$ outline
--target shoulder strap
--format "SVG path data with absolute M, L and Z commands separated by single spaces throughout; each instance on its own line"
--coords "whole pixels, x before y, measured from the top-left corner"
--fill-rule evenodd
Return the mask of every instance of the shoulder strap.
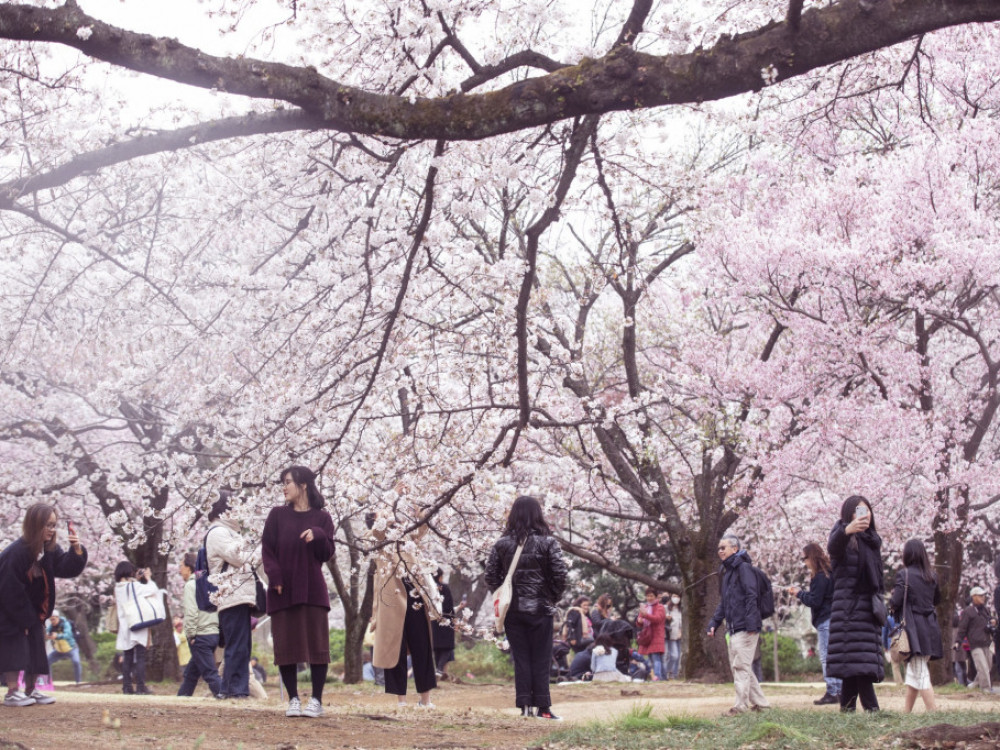
M 901 622 L 905 627 L 906 619 L 906 612 L 908 592 L 908 569 L 904 569 L 904 594 L 903 609 L 901 618 Z
M 505 583 L 509 583 L 512 579 L 512 577 L 519 562 L 519 560 L 527 539 L 525 541 L 518 545 L 505 579 Z

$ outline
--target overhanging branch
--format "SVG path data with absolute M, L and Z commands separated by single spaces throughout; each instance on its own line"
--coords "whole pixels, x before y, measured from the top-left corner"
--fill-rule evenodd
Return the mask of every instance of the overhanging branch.
M 875 3 L 845 0 L 801 13 L 796 34 L 789 34 L 786 24 L 775 22 L 736 37 L 722 37 L 714 46 L 688 53 L 661 56 L 647 55 L 622 44 L 603 57 L 519 82 L 493 92 L 420 99 L 374 93 L 323 76 L 314 69 L 245 58 L 226 58 L 209 55 L 174 40 L 126 31 L 89 16 L 71 0 L 58 9 L 6 3 L 0 6 L 0 38 L 63 44 L 111 64 L 189 85 L 252 97 L 288 102 L 317 116 L 329 129 L 402 138 L 459 140 L 478 139 L 548 124 L 568 118 L 668 105 L 716 100 L 764 87 L 762 71 L 773 69 L 779 81 L 903 42 L 914 37 L 952 26 L 1000 20 L 1000 4 L 994 0 L 969 0 L 945 3 L 940 0 L 899 0 Z

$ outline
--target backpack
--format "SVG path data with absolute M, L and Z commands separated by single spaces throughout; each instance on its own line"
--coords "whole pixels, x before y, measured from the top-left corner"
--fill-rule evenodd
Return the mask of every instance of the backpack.
M 755 566 L 750 566 L 757 578 L 758 584 L 758 597 L 757 602 L 762 621 L 774 615 L 775 611 L 774 593 L 771 582 L 767 574 L 762 570 Z
M 213 527 L 206 534 L 197 554 L 194 574 L 195 578 L 195 592 L 198 609 L 207 612 L 217 612 L 217 606 L 212 602 L 211 597 L 217 590 L 217 586 L 210 582 L 209 577 L 210 573 L 208 564 L 207 547 L 207 538 Z M 225 572 L 229 565 L 224 561 L 221 572 Z

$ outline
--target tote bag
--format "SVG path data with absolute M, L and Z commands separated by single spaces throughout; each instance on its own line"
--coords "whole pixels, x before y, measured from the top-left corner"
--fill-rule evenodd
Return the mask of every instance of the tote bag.
M 125 606 L 125 612 L 130 630 L 135 631 L 154 626 L 163 622 L 165 618 L 165 606 L 163 600 L 163 591 L 158 588 L 154 592 L 143 595 L 138 594 L 134 583 L 130 583 L 128 587 L 127 602 Z
M 504 633 L 504 621 L 512 599 L 512 579 L 520 558 L 525 543 L 521 543 L 517 548 L 506 576 L 502 584 L 493 594 L 493 602 L 495 621 L 494 630 L 499 634 Z
M 898 664 L 904 662 L 910 655 L 911 648 L 909 642 L 908 635 L 905 629 L 908 588 L 908 569 L 905 573 L 903 606 L 901 622 L 895 627 L 890 635 L 890 658 L 892 662 Z

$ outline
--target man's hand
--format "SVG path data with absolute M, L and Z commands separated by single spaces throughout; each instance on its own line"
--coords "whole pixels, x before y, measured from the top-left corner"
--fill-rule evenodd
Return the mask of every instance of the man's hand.
M 714 637 L 715 632 L 715 628 L 714 627 L 708 629 L 707 634 L 710 638 Z

